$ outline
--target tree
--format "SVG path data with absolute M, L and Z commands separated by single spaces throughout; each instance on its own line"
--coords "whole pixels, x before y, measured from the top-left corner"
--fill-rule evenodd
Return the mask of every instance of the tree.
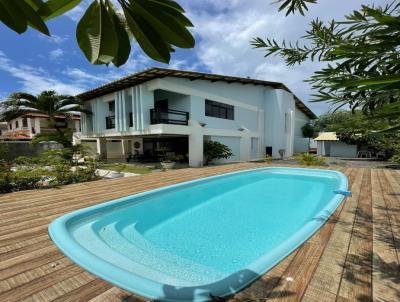
M 396 133 L 386 133 L 385 130 L 391 128 L 391 122 L 385 118 L 376 119 L 373 121 L 359 110 L 355 110 L 354 112 L 343 110 L 338 110 L 338 111 L 322 115 L 315 123 L 316 131 L 332 131 L 336 133 L 340 141 L 353 145 L 368 146 L 368 148 L 377 152 L 381 151 L 385 153 L 385 157 L 388 158 L 395 154 L 400 152 L 400 135 Z
M 233 156 L 233 154 L 228 146 L 216 141 L 205 141 L 204 144 L 204 150 L 203 150 L 205 158 L 205 164 L 207 165 L 213 161 L 211 160 L 218 159 L 226 159 L 232 156 Z
M 312 138 L 314 138 L 315 134 L 315 128 L 312 124 L 308 123 L 301 128 L 303 136 L 306 138 L 308 138 L 308 150 L 310 150 L 311 137 Z
M 116 66 L 121 66 L 127 61 L 131 52 L 131 40 L 135 39 L 144 52 L 151 58 L 161 62 L 168 63 L 175 47 L 184 48 L 193 48 L 196 42 L 188 28 L 193 26 L 189 19 L 184 16 L 185 10 L 173 0 L 117 0 L 120 10 L 115 7 L 110 0 L 94 0 L 87 9 L 77 26 L 76 35 L 78 44 L 87 59 L 93 64 L 108 64 L 112 63 Z M 83 0 L 0 0 L 0 21 L 15 32 L 22 34 L 30 27 L 46 35 L 51 35 L 46 23 L 49 20 L 64 14 L 78 5 Z
M 288 66 L 301 64 L 307 60 L 328 62 L 327 66 L 315 72 L 308 81 L 317 92 L 315 101 L 329 101 L 337 108 L 348 106 L 353 110 L 361 108 L 366 114 L 372 115 L 376 113 L 380 115 L 397 119 L 400 117 L 400 71 L 400 23 L 399 8 L 400 4 L 397 0 L 383 7 L 365 6 L 345 17 L 344 21 L 333 21 L 325 23 L 317 19 L 311 22 L 311 28 L 303 37 L 304 43 L 298 42 L 292 43 L 284 41 L 280 43 L 271 39 L 254 38 L 252 45 L 256 48 L 260 48 L 266 50 L 266 56 L 275 55 L 281 56 Z M 291 13 L 299 9 L 308 2 L 314 3 L 315 1 L 290 0 L 283 2 Z
M 87 114 L 91 114 L 91 112 L 83 108 L 83 102 L 75 97 L 67 95 L 62 95 L 58 94 L 54 91 L 44 91 L 36 96 L 27 93 L 19 92 L 11 94 L 4 102 L 0 103 L 0 112 L 1 110 L 0 118 L 8 121 L 16 117 L 26 113 L 33 112 L 41 113 L 48 116 L 49 122 L 49 126 L 57 131 L 57 134 L 49 134 L 52 140 L 56 140 L 65 146 L 70 141 L 66 136 L 68 131 L 64 131 L 58 126 L 57 121 L 60 117 L 67 119 L 67 120 L 71 118 L 74 112 L 82 112 Z M 47 136 L 45 140 L 49 140 Z
M 347 131 L 351 131 L 355 133 L 361 134 L 369 132 L 376 132 L 380 131 L 385 130 L 391 127 L 391 123 L 386 118 L 376 119 L 373 123 L 368 116 L 364 115 L 360 110 L 351 111 L 345 110 L 337 110 L 337 111 L 328 113 L 321 115 L 315 123 L 315 128 L 316 132 L 336 132 L 341 133 Z

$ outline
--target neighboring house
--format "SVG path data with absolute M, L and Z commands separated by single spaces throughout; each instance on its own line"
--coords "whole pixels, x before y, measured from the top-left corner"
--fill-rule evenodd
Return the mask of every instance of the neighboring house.
M 29 112 L 31 113 L 26 113 L 11 120 L 7 121 L 7 130 L 2 131 L 0 136 L 0 140 L 18 141 L 23 140 L 31 140 L 36 134 L 43 133 L 48 133 L 54 131 L 54 128 L 49 127 L 48 122 L 48 116 L 43 114 L 34 112 Z M 75 132 L 80 132 L 80 115 L 76 114 L 70 119 L 67 120 L 64 116 L 57 117 L 57 126 L 63 129 L 71 128 Z
M 321 132 L 318 137 L 313 140 L 317 142 L 317 154 L 322 156 L 339 157 L 344 157 L 353 158 L 357 157 L 357 145 L 351 145 L 340 141 L 337 137 L 335 132 Z
M 307 152 L 308 140 L 302 136 L 301 128 L 312 119 L 316 118 L 315 114 L 285 86 L 281 83 L 203 73 L 157 68 L 151 68 L 78 95 L 86 104 L 86 108 L 92 111 L 91 115 L 82 114 L 80 142 L 91 146 L 102 158 L 125 158 L 129 156 L 138 159 L 161 159 L 176 154 L 186 157 L 190 166 L 197 167 L 203 165 L 203 140 L 218 141 L 230 147 L 234 155 L 226 161 L 246 161 L 264 158 L 267 152 L 278 158 L 280 149 L 285 149 L 285 156 L 292 156 L 294 152 Z

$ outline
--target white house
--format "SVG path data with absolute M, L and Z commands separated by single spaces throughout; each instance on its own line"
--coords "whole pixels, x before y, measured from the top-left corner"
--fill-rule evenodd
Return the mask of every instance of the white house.
M 158 68 L 151 68 L 78 95 L 85 102 L 87 109 L 92 110 L 92 115 L 82 115 L 80 141 L 91 146 L 103 158 L 120 158 L 133 157 L 139 160 L 155 160 L 175 153 L 187 158 L 190 166 L 197 167 L 203 165 L 203 141 L 208 140 L 218 141 L 230 147 L 234 155 L 226 161 L 246 161 L 264 158 L 267 152 L 279 158 L 279 149 L 285 149 L 285 156 L 290 156 L 294 153 L 307 151 L 308 139 L 302 137 L 301 127 L 317 116 L 283 84 L 253 79 Z
M 36 135 L 40 133 L 47 133 L 55 131 L 53 127 L 49 127 L 49 119 L 47 115 L 36 112 L 27 112 L 7 121 L 7 129 L 2 131 L 1 130 L 0 140 L 30 140 Z M 57 117 L 56 121 L 58 128 L 65 129 L 69 128 L 76 132 L 80 131 L 80 114 L 74 114 L 71 119 L 67 119 L 63 116 Z

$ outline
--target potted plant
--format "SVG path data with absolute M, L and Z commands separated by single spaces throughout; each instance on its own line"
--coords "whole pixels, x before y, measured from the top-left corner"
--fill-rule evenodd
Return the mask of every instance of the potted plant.
M 281 159 L 282 161 L 284 158 L 285 153 L 285 149 L 281 149 L 279 150 L 278 151 L 279 155 L 280 153 Z
M 175 158 L 176 157 L 169 157 L 161 161 L 161 165 L 163 169 L 172 169 L 174 168 L 176 163 Z
M 109 176 L 111 178 L 117 178 L 124 177 L 124 173 L 121 171 L 124 171 L 126 167 L 127 166 L 123 164 L 119 164 L 112 170 L 115 170 L 111 172 Z

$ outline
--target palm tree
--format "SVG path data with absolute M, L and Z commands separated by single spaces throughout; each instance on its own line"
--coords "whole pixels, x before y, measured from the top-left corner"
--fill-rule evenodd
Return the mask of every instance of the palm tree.
M 43 114 L 48 116 L 49 123 L 49 127 L 54 128 L 62 139 L 62 141 L 65 141 L 65 136 L 63 131 L 57 125 L 57 119 L 63 117 L 67 119 L 71 119 L 74 113 L 79 112 L 90 114 L 92 113 L 83 107 L 83 102 L 74 96 L 57 94 L 55 91 L 44 91 L 36 96 L 28 93 L 19 92 L 11 94 L 4 102 L 0 103 L 0 120 L 5 120 L 7 121 L 26 113 L 34 112 Z

